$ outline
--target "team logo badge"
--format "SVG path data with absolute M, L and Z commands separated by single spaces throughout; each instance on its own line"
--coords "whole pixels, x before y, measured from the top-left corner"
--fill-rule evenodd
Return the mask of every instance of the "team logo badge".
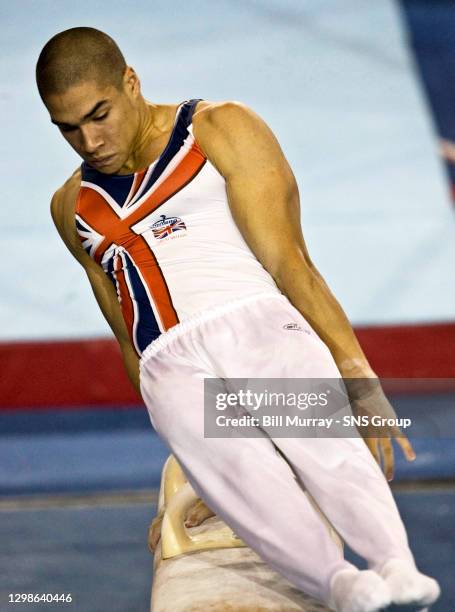
M 182 230 L 186 230 L 186 226 L 184 222 L 181 218 L 177 217 L 166 217 L 165 215 L 161 215 L 159 220 L 152 224 L 151 227 L 154 237 L 160 240 L 172 235 L 173 233 L 178 232 Z

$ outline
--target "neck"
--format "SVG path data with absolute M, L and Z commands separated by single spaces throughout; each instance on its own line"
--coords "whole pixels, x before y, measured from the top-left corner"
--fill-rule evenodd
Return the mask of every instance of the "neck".
M 165 123 L 158 105 L 148 102 L 144 98 L 140 98 L 138 110 L 138 125 L 135 137 L 128 157 L 118 174 L 129 174 L 146 167 L 151 163 L 151 156 L 154 142 L 165 130 Z

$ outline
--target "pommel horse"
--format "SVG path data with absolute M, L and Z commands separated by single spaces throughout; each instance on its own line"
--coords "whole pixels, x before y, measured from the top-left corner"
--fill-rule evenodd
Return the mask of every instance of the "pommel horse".
M 161 536 L 154 553 L 151 612 L 330 612 L 328 608 L 301 592 L 264 562 L 254 551 L 247 547 L 219 517 L 213 515 L 196 527 L 186 528 L 184 523 L 188 510 L 199 500 L 175 458 L 170 454 L 163 467 L 158 504 L 158 515 L 162 514 Z M 331 536 L 343 550 L 342 540 L 308 493 L 302 488 L 319 513 Z

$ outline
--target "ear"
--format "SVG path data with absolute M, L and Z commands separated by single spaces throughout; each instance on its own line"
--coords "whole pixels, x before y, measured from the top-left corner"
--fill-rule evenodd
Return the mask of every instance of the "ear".
M 123 79 L 125 89 L 130 95 L 134 97 L 138 97 L 141 91 L 141 87 L 140 80 L 134 69 L 130 66 L 127 66 Z

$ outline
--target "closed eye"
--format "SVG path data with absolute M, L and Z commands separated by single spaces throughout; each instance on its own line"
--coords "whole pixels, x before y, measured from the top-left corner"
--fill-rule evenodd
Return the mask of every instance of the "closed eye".
M 107 117 L 109 113 L 107 112 L 103 114 L 94 118 L 93 120 L 96 121 L 101 121 L 107 118 Z

